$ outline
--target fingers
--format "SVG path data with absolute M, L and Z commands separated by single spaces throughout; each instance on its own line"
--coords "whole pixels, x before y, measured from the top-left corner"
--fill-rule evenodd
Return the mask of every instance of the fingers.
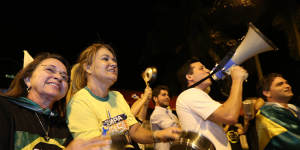
M 71 142 L 66 149 L 67 150 L 92 150 L 96 149 L 98 150 L 105 147 L 110 147 L 111 143 L 111 138 L 108 136 L 104 136 L 106 137 L 96 137 L 89 140 L 76 139 Z
M 151 94 L 152 93 L 152 89 L 150 87 L 146 87 L 145 91 L 143 92 L 146 94 Z
M 172 129 L 172 133 L 176 134 L 180 134 L 182 131 L 182 129 L 175 127 L 170 128 Z
M 246 74 L 247 72 L 245 69 L 240 66 L 234 66 L 230 68 L 231 70 L 231 72 L 239 72 L 243 74 Z
M 160 141 L 164 142 L 173 141 L 179 138 L 180 137 L 180 133 L 183 131 L 179 128 L 175 127 L 171 127 L 163 130 L 161 130 L 160 134 L 157 134 L 161 137 L 159 137 Z
M 231 76 L 233 80 L 237 79 L 246 80 L 248 78 L 248 74 L 246 70 L 243 68 L 239 66 L 234 66 L 230 68 Z
M 152 91 L 151 87 L 149 86 L 147 86 L 144 91 L 144 93 L 151 91 Z
M 110 145 L 111 144 L 111 140 L 110 136 L 102 136 L 100 137 L 96 137 L 89 140 L 85 142 L 84 142 L 83 146 L 95 146 L 99 147 L 107 145 Z
M 172 130 L 172 131 L 174 138 L 174 139 L 178 139 L 179 138 L 182 131 L 180 128 L 174 127 Z
M 147 96 L 148 99 L 151 99 L 152 97 L 152 90 L 149 86 L 145 88 L 144 95 Z
M 144 98 L 144 93 L 142 93 L 141 96 L 141 98 Z

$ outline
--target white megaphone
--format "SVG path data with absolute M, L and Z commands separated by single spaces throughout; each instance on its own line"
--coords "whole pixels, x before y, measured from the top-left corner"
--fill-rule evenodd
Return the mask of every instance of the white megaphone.
M 215 80 L 223 79 L 225 76 L 225 74 L 230 74 L 229 69 L 231 67 L 234 65 L 240 65 L 241 63 L 257 54 L 268 51 L 274 50 L 278 50 L 278 48 L 267 38 L 250 22 L 249 25 L 248 31 L 245 37 L 241 43 L 236 50 L 232 57 L 224 66 L 221 70 L 212 75 L 212 78 Z

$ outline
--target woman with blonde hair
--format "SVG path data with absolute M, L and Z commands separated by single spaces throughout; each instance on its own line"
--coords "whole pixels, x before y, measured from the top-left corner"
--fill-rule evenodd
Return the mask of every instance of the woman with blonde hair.
M 67 120 L 68 126 L 74 138 L 89 139 L 101 135 L 124 135 L 133 140 L 140 143 L 151 143 L 159 141 L 164 142 L 164 141 L 173 140 L 179 137 L 180 129 L 176 128 L 170 128 L 152 133 L 152 132 L 141 127 L 132 114 L 129 106 L 121 93 L 110 89 L 111 86 L 117 81 L 118 73 L 118 67 L 115 53 L 112 47 L 109 45 L 101 43 L 94 43 L 88 47 L 81 53 L 76 65 L 74 67 L 71 85 L 70 98 L 67 107 Z

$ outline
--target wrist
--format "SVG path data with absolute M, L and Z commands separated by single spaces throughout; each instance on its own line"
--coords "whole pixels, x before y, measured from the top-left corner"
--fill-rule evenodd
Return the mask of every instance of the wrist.
M 153 142 L 155 143 L 159 143 L 160 141 L 158 137 L 157 136 L 157 131 L 153 131 L 152 134 Z

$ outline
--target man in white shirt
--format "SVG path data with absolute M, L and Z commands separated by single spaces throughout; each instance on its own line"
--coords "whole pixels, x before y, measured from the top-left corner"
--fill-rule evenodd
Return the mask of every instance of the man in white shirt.
M 234 66 L 230 68 L 232 81 L 231 89 L 230 94 L 227 100 L 222 104 L 212 99 L 205 91 L 209 91 L 210 86 L 212 83 L 211 79 L 207 79 L 193 88 L 190 88 L 184 91 L 178 96 L 176 104 L 176 111 L 183 130 L 196 132 L 201 134 L 207 138 L 213 143 L 214 147 L 218 150 L 230 150 L 231 148 L 225 133 L 222 127 L 222 124 L 233 124 L 237 123 L 242 103 L 242 89 L 244 80 L 248 77 L 247 71 L 242 68 L 238 66 Z M 178 77 L 182 84 L 185 88 L 189 87 L 195 83 L 208 76 L 210 72 L 197 58 L 192 58 L 186 62 L 178 72 Z
M 150 121 L 151 127 L 153 131 L 160 130 L 170 127 L 179 127 L 179 122 L 176 116 L 176 115 L 173 114 L 171 109 L 169 109 L 170 98 L 168 94 L 168 87 L 163 85 L 158 85 L 160 86 L 155 87 L 152 93 L 153 100 L 155 103 L 155 108 L 150 117 Z M 154 149 L 157 150 L 169 150 L 170 148 L 170 144 L 166 142 L 167 143 L 161 143 L 163 142 L 159 143 L 155 143 L 154 145 Z

